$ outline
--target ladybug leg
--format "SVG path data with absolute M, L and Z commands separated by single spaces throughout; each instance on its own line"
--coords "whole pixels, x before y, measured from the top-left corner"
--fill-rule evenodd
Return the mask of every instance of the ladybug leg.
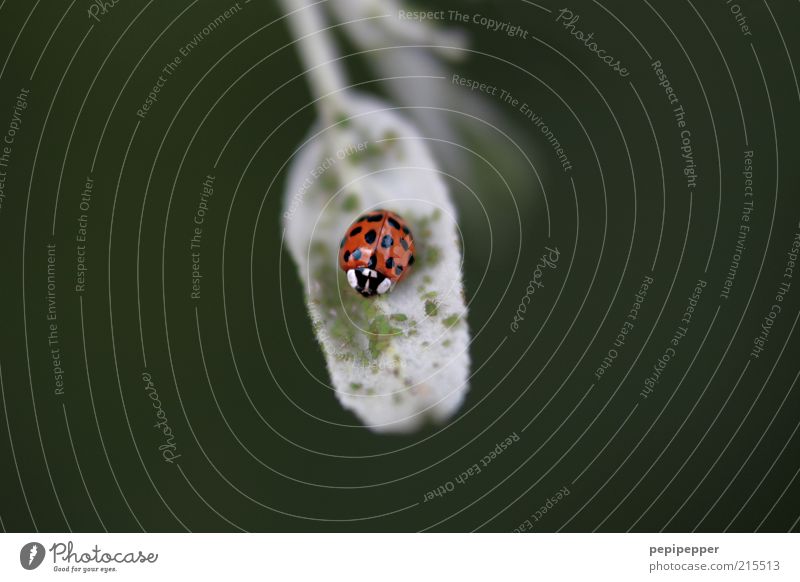
M 384 294 L 389 291 L 392 285 L 392 283 L 391 279 L 387 278 L 386 278 L 378 285 L 377 290 L 378 294 Z

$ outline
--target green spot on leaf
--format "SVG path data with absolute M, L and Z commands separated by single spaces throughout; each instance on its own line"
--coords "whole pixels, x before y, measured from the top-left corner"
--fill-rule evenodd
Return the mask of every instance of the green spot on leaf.
M 327 255 L 328 249 L 327 245 L 323 242 L 317 240 L 312 243 L 310 247 L 310 251 L 312 255 L 316 258 L 323 258 Z
M 380 315 L 382 315 L 380 308 L 378 306 L 377 302 L 371 300 L 364 309 L 364 314 L 367 319 L 370 320 L 374 319 Z
M 438 304 L 434 301 L 428 299 L 425 303 L 425 311 L 428 316 L 434 316 L 438 315 L 438 309 L 439 311 Z
M 439 248 L 435 246 L 432 246 L 428 248 L 425 260 L 426 264 L 432 267 L 437 265 L 441 259 L 441 252 Z
M 335 172 L 328 170 L 321 176 L 320 181 L 320 193 L 327 196 L 338 190 L 339 184 Z
M 460 318 L 461 317 L 457 314 L 452 314 L 443 319 L 442 322 L 445 326 L 450 327 L 451 327 L 455 325 L 459 322 Z
M 354 212 L 360 208 L 360 201 L 359 197 L 355 194 L 351 194 L 346 196 L 343 202 L 342 207 L 344 211 L 349 212 Z
M 373 358 L 377 358 L 389 348 L 393 337 L 402 333 L 402 330 L 392 326 L 389 319 L 384 315 L 377 315 L 371 322 L 368 330 L 370 334 L 369 339 L 369 351 Z

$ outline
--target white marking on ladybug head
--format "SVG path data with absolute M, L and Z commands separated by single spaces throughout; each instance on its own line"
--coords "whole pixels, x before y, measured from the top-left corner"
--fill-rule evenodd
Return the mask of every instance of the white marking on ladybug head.
M 357 281 L 356 274 L 354 269 L 351 269 L 347 271 L 347 280 L 351 287 L 355 289 L 357 286 Z
M 392 280 L 388 278 L 385 278 L 379 285 L 377 289 L 378 294 L 384 294 L 389 291 L 392 285 Z

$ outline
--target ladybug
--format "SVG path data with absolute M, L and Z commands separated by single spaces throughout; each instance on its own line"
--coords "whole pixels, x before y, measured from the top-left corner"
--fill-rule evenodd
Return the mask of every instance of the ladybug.
M 415 261 L 413 236 L 405 220 L 396 213 L 382 209 L 378 209 L 360 217 L 350 225 L 341 241 L 339 255 L 339 267 L 346 272 L 349 285 L 364 297 L 387 293 L 391 288 L 406 276 Z

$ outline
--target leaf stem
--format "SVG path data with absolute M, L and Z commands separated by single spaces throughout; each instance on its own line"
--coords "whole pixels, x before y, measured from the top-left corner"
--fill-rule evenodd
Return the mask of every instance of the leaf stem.
M 295 40 L 300 58 L 306 69 L 305 76 L 308 81 L 312 94 L 317 100 L 317 106 L 321 116 L 328 122 L 332 121 L 337 107 L 342 101 L 342 94 L 349 84 L 343 68 L 340 63 L 336 44 L 331 35 L 330 30 L 321 6 L 324 1 L 300 0 L 280 0 L 286 15 L 290 32 Z

